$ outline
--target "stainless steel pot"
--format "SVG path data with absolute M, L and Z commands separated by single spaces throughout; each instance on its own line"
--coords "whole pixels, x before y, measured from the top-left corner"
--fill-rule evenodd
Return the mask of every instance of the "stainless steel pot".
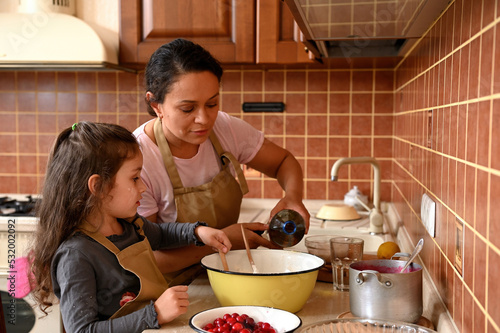
M 350 302 L 350 311 L 354 316 L 363 318 L 401 321 L 415 323 L 421 317 L 423 310 L 422 287 L 422 267 L 416 263 L 410 264 L 410 273 L 399 273 L 407 261 L 397 260 L 365 260 L 350 265 L 349 272 L 349 282 L 350 290 L 349 294 Z

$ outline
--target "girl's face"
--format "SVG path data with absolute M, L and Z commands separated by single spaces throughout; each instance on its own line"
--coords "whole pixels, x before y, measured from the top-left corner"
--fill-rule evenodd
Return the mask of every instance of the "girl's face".
M 135 215 L 140 204 L 139 202 L 142 197 L 142 193 L 146 190 L 146 186 L 141 179 L 140 175 L 142 168 L 143 159 L 141 151 L 137 151 L 133 157 L 125 160 L 115 176 L 114 184 L 104 202 L 103 207 L 104 214 L 112 219 L 121 218 L 127 218 Z
M 188 144 L 197 146 L 205 141 L 208 137 L 213 127 L 218 114 L 219 104 L 219 83 L 217 77 L 212 73 L 208 71 L 184 74 L 172 85 L 172 89 L 165 97 L 163 103 L 156 106 L 152 105 L 159 117 L 162 117 L 162 124 L 165 135 L 170 144 L 179 147 Z

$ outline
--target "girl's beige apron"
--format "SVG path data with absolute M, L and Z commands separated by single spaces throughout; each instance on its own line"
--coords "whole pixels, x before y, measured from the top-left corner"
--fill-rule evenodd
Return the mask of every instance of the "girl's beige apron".
M 157 118 L 154 125 L 154 135 L 162 156 L 166 170 L 172 183 L 177 214 L 177 222 L 194 222 L 199 221 L 207 223 L 211 227 L 221 229 L 238 221 L 243 195 L 248 192 L 248 187 L 239 163 L 231 153 L 225 152 L 213 131 L 210 135 L 210 140 L 222 162 L 222 170 L 216 175 L 212 181 L 195 187 L 184 187 L 179 175 L 170 149 L 161 126 L 161 120 Z M 182 283 L 200 271 L 200 265 L 194 265 L 188 269 L 164 275 L 170 285 Z M 238 182 L 230 171 L 229 162 L 232 164 L 238 178 Z
M 113 314 L 111 318 L 117 318 L 134 312 L 148 305 L 151 301 L 155 301 L 169 286 L 165 279 L 158 268 L 149 242 L 142 229 L 143 221 L 139 218 L 132 222 L 139 227 L 138 232 L 143 238 L 143 240 L 128 247 L 121 251 L 108 239 L 103 235 L 97 231 L 92 231 L 96 229 L 92 225 L 85 223 L 81 231 L 89 236 L 115 254 L 120 264 L 124 269 L 133 273 L 140 279 L 140 290 L 136 298 L 128 302 Z

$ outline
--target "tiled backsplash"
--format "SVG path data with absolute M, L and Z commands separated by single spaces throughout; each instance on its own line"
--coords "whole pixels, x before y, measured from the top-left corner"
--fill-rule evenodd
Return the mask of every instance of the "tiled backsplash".
M 293 152 L 303 167 L 305 178 L 305 195 L 307 199 L 340 199 L 354 184 L 372 197 L 371 165 L 354 165 L 341 167 L 339 183 L 330 181 L 330 169 L 337 159 L 348 156 L 375 156 L 382 166 L 382 200 L 394 202 L 414 243 L 421 237 L 425 238 L 425 246 L 421 256 L 457 326 L 461 332 L 500 332 L 500 288 L 494 288 L 500 273 L 500 206 L 496 202 L 500 196 L 500 95 L 500 8 L 496 0 L 452 0 L 448 9 L 396 69 L 321 69 L 317 66 L 269 69 L 228 67 L 224 75 L 221 93 L 221 109 L 244 119 L 265 133 L 268 138 Z M 143 101 L 142 76 L 128 73 L 100 72 L 20 72 L 0 72 L 0 192 L 38 192 L 42 181 L 49 148 L 57 133 L 77 121 L 88 120 L 118 123 L 132 130 L 149 118 Z M 420 221 L 420 203 L 423 192 L 429 194 L 437 203 L 436 238 L 430 238 Z M 249 176 L 250 198 L 278 198 L 282 193 L 275 181 L 262 176 Z M 285 113 L 242 113 L 240 104 L 253 101 L 283 101 L 286 105 Z M 455 268 L 456 246 L 460 242 L 463 252 L 461 272 Z M 463 241 L 457 239 L 456 224 L 463 223 Z
M 414 243 L 422 236 L 426 242 L 422 257 L 454 321 L 461 332 L 500 332 L 500 289 L 497 285 L 500 274 L 500 207 L 498 200 L 500 193 L 500 130 L 500 33 L 499 2 L 492 0 L 455 0 L 408 57 L 396 70 L 395 86 L 393 199 Z M 436 238 L 431 238 L 423 227 L 420 218 L 420 204 L 423 192 L 429 194 L 437 204 Z M 455 269 L 457 245 L 461 260 L 461 268 Z M 462 232 L 457 234 L 457 225 L 463 225 Z
M 225 70 L 221 92 L 221 109 L 245 120 L 264 132 L 269 139 L 293 152 L 303 167 L 305 176 L 306 198 L 311 199 L 340 199 L 354 183 L 365 193 L 369 195 L 372 187 L 370 180 L 371 166 L 354 166 L 341 169 L 340 182 L 330 182 L 330 170 L 335 160 L 342 157 L 367 155 L 379 158 L 383 172 L 383 200 L 390 200 L 393 118 L 393 70 L 323 70 L 302 68 L 298 69 L 276 69 L 262 70 L 233 68 Z M 43 180 L 44 169 L 50 147 L 58 132 L 77 121 L 86 120 L 118 123 L 132 130 L 150 118 L 143 103 L 142 74 L 99 72 L 14 72 L 0 72 L 0 192 L 12 192 L 29 193 L 38 192 Z M 249 177 L 250 197 L 265 198 L 276 198 L 282 195 L 277 182 L 262 176 Z M 241 109 L 242 102 L 283 101 L 287 109 L 282 113 L 243 113 Z

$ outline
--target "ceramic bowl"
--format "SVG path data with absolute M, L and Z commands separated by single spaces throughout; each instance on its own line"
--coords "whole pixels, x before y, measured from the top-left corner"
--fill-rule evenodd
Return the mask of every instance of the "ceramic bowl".
M 341 236 L 331 234 L 333 235 L 316 235 L 306 236 L 305 241 L 305 245 L 307 249 L 308 253 L 315 255 L 321 258 L 325 261 L 325 264 L 329 264 L 331 259 L 330 256 L 330 238 L 341 237 Z
M 268 307 L 254 306 L 230 306 L 228 307 L 220 307 L 199 312 L 191 317 L 189 324 L 194 331 L 201 333 L 208 332 L 202 329 L 206 324 L 211 323 L 217 318 L 222 318 L 226 314 L 231 314 L 236 313 L 240 314 L 245 314 L 254 319 L 255 323 L 260 322 L 265 322 L 270 324 L 278 332 L 292 332 L 296 329 L 301 326 L 302 322 L 300 318 L 296 315 L 287 311 Z
M 344 204 L 324 204 L 320 209 L 316 215 L 316 218 L 323 220 L 343 221 L 347 221 L 356 220 L 361 218 L 356 209 L 352 206 Z
M 212 289 L 219 302 L 223 306 L 250 305 L 272 307 L 295 313 L 303 307 L 310 295 L 315 285 L 319 270 L 324 263 L 324 260 L 311 254 L 286 250 L 258 249 L 250 251 L 259 273 L 253 273 L 245 250 L 231 250 L 226 255 L 229 271 L 224 271 L 220 257 L 217 253 L 206 256 L 201 260 L 201 265 L 206 269 Z

